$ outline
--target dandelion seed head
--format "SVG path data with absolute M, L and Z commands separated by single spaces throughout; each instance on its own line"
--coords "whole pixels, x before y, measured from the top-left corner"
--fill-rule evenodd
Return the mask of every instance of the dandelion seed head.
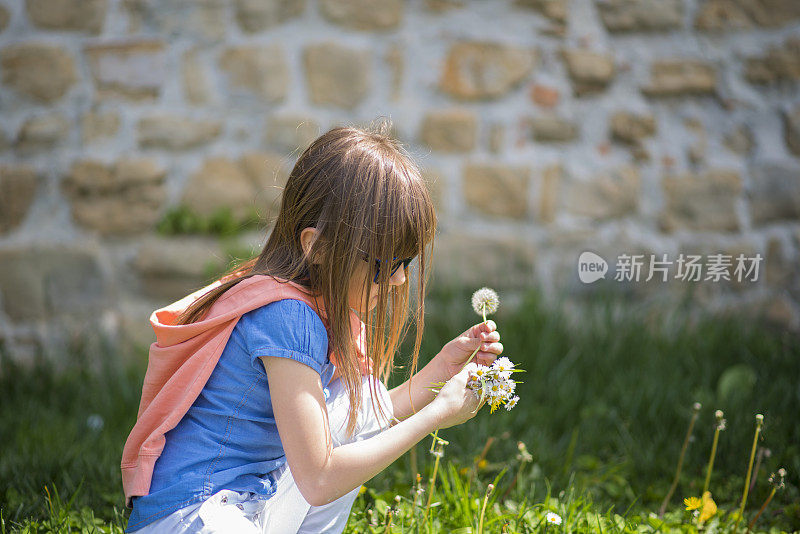
M 696 412 L 699 412 L 702 407 L 701 403 L 697 402 L 695 402 L 693 406 L 693 410 Z
M 89 429 L 93 431 L 98 432 L 103 429 L 104 425 L 104 419 L 98 414 L 92 414 L 87 417 L 86 425 Z
M 772 473 L 768 480 L 775 490 L 780 490 L 785 487 L 784 478 L 786 474 L 786 470 L 784 468 L 780 468 L 776 473 Z
M 476 314 L 483 316 L 495 313 L 499 305 L 499 298 L 496 292 L 492 288 L 484 287 L 474 292 L 471 299 L 472 307 Z
M 759 425 L 763 424 L 764 418 L 765 417 L 761 414 L 756 414 L 755 419 L 756 419 L 756 423 Z

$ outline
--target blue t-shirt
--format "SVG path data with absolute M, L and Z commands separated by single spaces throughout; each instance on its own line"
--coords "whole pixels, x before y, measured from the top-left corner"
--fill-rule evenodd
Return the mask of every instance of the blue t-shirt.
M 204 500 L 222 489 L 251 492 L 266 500 L 276 492 L 276 481 L 268 474 L 286 461 L 273 412 L 267 376 L 260 357 L 265 356 L 287 357 L 305 364 L 320 373 L 322 386 L 327 386 L 335 369 L 328 357 L 328 336 L 321 319 L 304 301 L 284 298 L 241 315 L 209 379 L 196 400 L 175 428 L 165 434 L 165 447 L 155 464 L 149 495 L 134 498 L 126 532 L 132 532 L 181 508 Z

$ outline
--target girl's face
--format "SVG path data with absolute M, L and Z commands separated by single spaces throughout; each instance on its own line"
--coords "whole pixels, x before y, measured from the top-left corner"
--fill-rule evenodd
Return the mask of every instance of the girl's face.
M 377 304 L 379 284 L 370 282 L 370 297 L 368 310 L 362 310 L 364 300 L 362 292 L 363 286 L 363 280 L 368 277 L 372 280 L 375 274 L 373 269 L 370 268 L 370 264 L 366 261 L 362 261 L 358 265 L 350 284 L 349 305 L 357 313 L 362 314 L 374 308 Z M 392 286 L 402 285 L 406 280 L 406 274 L 405 270 L 402 266 L 390 276 L 389 283 Z
M 369 277 L 371 281 L 374 277 L 374 272 L 370 265 L 367 261 L 360 261 L 357 266 L 354 274 L 349 286 L 348 305 L 356 312 L 361 315 L 374 308 L 377 304 L 377 299 L 379 288 L 379 284 L 375 283 L 370 283 L 370 295 L 369 306 L 367 310 L 363 310 L 363 303 L 364 299 L 362 293 L 363 283 L 364 279 Z M 307 227 L 301 233 L 301 246 L 308 252 L 311 246 L 317 230 L 312 227 Z M 405 269 L 401 266 L 392 275 L 389 280 L 389 284 L 393 286 L 402 285 L 406 280 L 406 276 Z

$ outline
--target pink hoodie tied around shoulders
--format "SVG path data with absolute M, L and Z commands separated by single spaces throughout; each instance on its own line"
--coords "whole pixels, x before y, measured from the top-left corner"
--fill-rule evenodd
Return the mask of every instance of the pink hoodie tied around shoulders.
M 145 375 L 137 420 L 124 446 L 121 465 L 123 485 L 127 506 L 131 507 L 131 497 L 148 495 L 155 463 L 165 446 L 165 433 L 177 425 L 201 392 L 216 365 L 239 318 L 245 313 L 275 301 L 286 299 L 302 300 L 317 311 L 324 325 L 329 328 L 326 313 L 305 288 L 296 283 L 265 275 L 255 275 L 241 281 L 223 293 L 213 304 L 204 318 L 194 323 L 180 325 L 174 324 L 178 316 L 191 304 L 208 291 L 221 284 L 219 280 L 163 308 L 154 311 L 150 318 L 157 340 L 150 346 L 148 366 Z M 365 325 L 351 309 L 350 316 L 351 328 L 360 361 L 362 374 L 371 373 L 371 363 L 365 355 Z M 329 349 L 329 358 L 336 366 L 336 355 Z

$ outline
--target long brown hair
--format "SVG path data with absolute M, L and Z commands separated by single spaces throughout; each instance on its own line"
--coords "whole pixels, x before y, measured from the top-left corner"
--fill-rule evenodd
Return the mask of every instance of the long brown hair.
M 389 269 L 379 269 L 377 306 L 362 318 L 366 327 L 366 355 L 373 363 L 372 398 L 376 400 L 375 381 L 380 380 L 386 383 L 393 367 L 394 356 L 409 327 L 410 270 L 417 263 L 415 307 L 411 318 L 417 325 L 409 378 L 416 372 L 424 322 L 424 296 L 436 224 L 435 211 L 419 169 L 403 146 L 389 135 L 392 120 L 383 118 L 364 129 L 350 126 L 333 128 L 313 141 L 299 157 L 288 178 L 274 227 L 260 255 L 237 266 L 221 278 L 221 284 L 198 299 L 177 318 L 179 324 L 191 323 L 203 317 L 219 296 L 243 279 L 256 274 L 267 275 L 296 283 L 322 299 L 327 318 L 329 345 L 338 355 L 337 369 L 349 392 L 350 406 L 347 433 L 353 435 L 361 402 L 361 374 L 350 324 L 349 287 L 355 271 L 366 257 L 372 266 L 376 259 L 389 266 L 395 258 L 418 258 L 410 266 L 406 283 L 391 287 Z M 317 237 L 306 255 L 300 241 L 301 231 L 308 227 L 317 227 Z M 374 275 L 373 269 L 363 281 L 364 310 L 369 309 L 370 290 Z

